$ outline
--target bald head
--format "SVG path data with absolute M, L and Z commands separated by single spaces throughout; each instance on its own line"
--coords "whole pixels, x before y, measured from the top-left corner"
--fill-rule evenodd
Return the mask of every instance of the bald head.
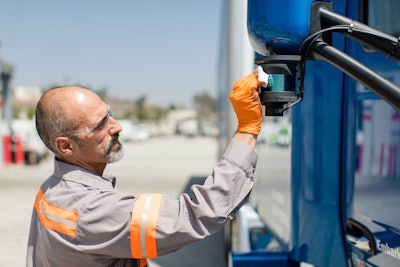
M 102 101 L 97 95 L 88 88 L 76 86 L 64 86 L 50 89 L 42 95 L 37 105 L 36 112 L 36 128 L 40 137 L 46 146 L 57 155 L 57 152 L 54 143 L 55 138 L 59 136 L 67 136 L 76 130 L 80 122 L 80 114 L 85 114 L 87 106 L 99 105 Z

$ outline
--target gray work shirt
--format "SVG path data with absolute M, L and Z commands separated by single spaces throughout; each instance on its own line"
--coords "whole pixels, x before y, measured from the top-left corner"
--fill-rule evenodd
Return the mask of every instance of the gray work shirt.
M 176 250 L 188 244 L 206 237 L 218 231 L 237 209 L 251 191 L 257 158 L 254 150 L 234 138 L 228 146 L 221 160 L 217 163 L 212 172 L 203 185 L 195 185 L 191 187 L 193 198 L 184 193 L 176 200 L 160 194 L 141 194 L 137 196 L 115 190 L 115 177 L 106 171 L 101 177 L 79 167 L 55 160 L 54 174 L 42 184 L 36 197 L 33 211 L 27 251 L 27 267 L 50 266 L 83 266 L 87 267 L 104 266 L 146 266 L 147 258 L 153 258 Z

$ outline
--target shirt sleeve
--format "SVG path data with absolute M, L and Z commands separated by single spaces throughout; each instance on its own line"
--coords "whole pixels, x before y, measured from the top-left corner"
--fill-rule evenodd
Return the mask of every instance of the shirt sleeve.
M 153 258 L 166 253 L 174 251 L 188 244 L 212 234 L 219 230 L 232 215 L 250 192 L 253 184 L 253 176 L 257 159 L 254 150 L 237 140 L 233 139 L 228 146 L 220 162 L 216 165 L 203 185 L 192 185 L 192 198 L 187 194 L 183 194 L 177 199 L 170 199 L 167 195 L 155 194 L 141 194 L 136 197 L 129 194 L 124 194 L 116 192 L 108 192 L 96 193 L 88 203 L 80 214 L 80 218 L 78 222 L 78 240 L 80 249 L 95 257 L 99 255 L 107 255 L 118 258 Z
M 212 172 L 203 185 L 195 185 L 191 188 L 193 199 L 186 194 L 182 194 L 178 200 L 173 200 L 164 195 L 161 201 L 157 220 L 156 231 L 157 255 L 161 255 L 179 249 L 185 245 L 204 238 L 216 232 L 223 226 L 227 219 L 232 218 L 232 214 L 238 209 L 250 192 L 254 182 L 254 173 L 256 165 L 257 157 L 253 149 L 244 144 L 240 140 L 233 139 L 228 146 L 221 160 L 214 168 Z

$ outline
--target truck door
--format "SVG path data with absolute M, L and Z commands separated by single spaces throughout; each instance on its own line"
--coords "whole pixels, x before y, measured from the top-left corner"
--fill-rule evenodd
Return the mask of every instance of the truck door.
M 354 163 L 354 179 L 351 183 L 347 182 L 348 202 L 345 231 L 348 255 L 354 266 L 368 266 L 363 264 L 367 263 L 373 266 L 400 266 L 400 215 L 399 211 L 400 193 L 400 113 L 383 101 L 371 94 L 364 88 L 359 86 L 356 91 L 356 115 L 354 136 L 356 141 L 354 151 L 348 152 L 351 148 L 347 147 L 347 156 L 351 155 L 353 159 L 347 158 L 348 164 Z M 397 74 L 396 78 L 400 78 Z
M 400 196 L 400 113 L 394 108 L 367 89 L 349 78 L 346 82 L 346 100 L 348 104 L 345 116 L 345 124 L 343 138 L 344 193 L 345 203 L 343 220 L 344 224 L 344 231 L 349 262 L 352 266 L 400 266 L 400 214 L 399 210 Z M 360 11 L 361 18 L 366 24 L 394 36 L 399 36 L 400 30 L 400 23 L 398 19 L 400 12 L 400 2 L 396 0 L 375 1 L 361 0 L 359 10 L 353 10 L 353 15 Z M 348 43 L 348 53 L 373 69 L 389 80 L 398 85 L 400 84 L 400 69 L 398 65 L 385 57 L 374 52 L 365 47 Z M 348 4 L 350 13 L 355 5 Z

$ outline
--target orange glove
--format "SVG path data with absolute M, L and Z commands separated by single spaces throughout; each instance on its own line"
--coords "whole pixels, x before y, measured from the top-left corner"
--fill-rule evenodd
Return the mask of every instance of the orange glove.
M 232 90 L 230 94 L 230 100 L 237 117 L 238 121 L 238 126 L 237 131 L 242 132 L 259 135 L 259 134 L 263 119 L 261 103 L 259 97 L 258 88 L 263 82 L 259 81 L 257 73 L 252 73 L 242 78 L 235 83 Z

